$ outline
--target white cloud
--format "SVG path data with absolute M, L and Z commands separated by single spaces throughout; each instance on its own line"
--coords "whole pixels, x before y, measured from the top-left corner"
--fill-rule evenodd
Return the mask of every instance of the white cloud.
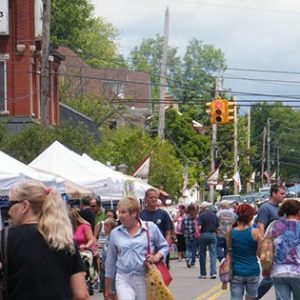
M 299 52 L 300 38 L 300 2 L 292 0 L 212 0 L 208 1 L 202 0 L 91 0 L 96 5 L 95 14 L 104 17 L 121 31 L 119 39 L 121 47 L 120 51 L 126 56 L 134 46 L 138 45 L 143 39 L 152 37 L 157 33 L 163 36 L 164 16 L 167 5 L 170 11 L 170 29 L 169 44 L 174 47 L 178 47 L 182 54 L 190 39 L 194 37 L 221 49 L 225 54 L 228 67 L 250 68 L 275 70 L 300 71 L 300 56 Z M 240 82 L 231 80 L 226 82 L 226 87 L 231 86 L 235 90 L 242 88 L 267 92 L 271 94 L 275 91 L 288 93 L 287 88 L 283 89 L 281 85 Z M 287 75 L 265 74 L 259 74 L 255 76 L 272 78 L 276 76 L 286 80 Z M 237 76 L 254 76 L 252 72 L 248 74 L 230 71 Z M 293 75 L 289 75 L 294 80 L 298 79 Z M 296 88 L 292 87 L 294 95 Z

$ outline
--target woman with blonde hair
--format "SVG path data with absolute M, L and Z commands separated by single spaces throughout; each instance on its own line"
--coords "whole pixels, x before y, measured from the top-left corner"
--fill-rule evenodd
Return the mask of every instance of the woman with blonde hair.
M 139 218 L 140 210 L 140 203 L 134 198 L 129 197 L 119 201 L 118 205 L 119 219 L 121 224 L 112 230 L 108 246 L 105 267 L 105 293 L 104 300 L 112 299 L 113 295 L 111 287 L 111 282 L 115 275 L 117 296 L 119 300 L 146 300 L 145 262 L 154 263 L 159 261 L 167 256 L 168 252 L 168 246 L 167 242 L 156 225 L 152 222 L 147 222 L 143 221 Z M 147 235 L 147 229 L 149 232 L 149 242 L 152 255 L 147 253 L 148 246 Z
M 69 210 L 69 214 L 73 229 L 74 235 L 73 233 L 73 237 L 78 246 L 80 251 L 82 251 L 86 249 L 90 249 L 93 251 L 96 249 L 92 247 L 95 246 L 95 239 L 93 233 L 92 228 L 89 222 L 84 219 L 80 216 L 79 211 L 75 208 L 70 208 Z
M 81 257 L 82 258 L 86 274 L 86 279 L 88 286 L 88 290 L 90 295 L 94 295 L 94 284 L 96 279 L 97 259 L 97 254 L 95 241 L 96 241 L 95 237 L 94 237 L 91 224 L 80 216 L 79 211 L 75 208 L 70 208 L 69 214 L 73 229 L 73 237 L 79 249 Z
M 73 241 L 73 232 L 66 205 L 56 190 L 48 188 L 41 182 L 29 180 L 24 182 L 19 183 L 12 187 L 9 192 L 9 215 L 12 219 L 15 226 L 8 229 L 7 252 L 7 266 L 3 266 L 7 271 L 7 298 L 17 300 L 48 299 L 65 300 L 74 299 L 78 300 L 89 299 L 84 277 L 84 272 L 80 256 L 78 250 Z M 4 235 L 2 231 L 2 241 L 4 240 Z M 2 242 L 2 254 L 4 247 Z

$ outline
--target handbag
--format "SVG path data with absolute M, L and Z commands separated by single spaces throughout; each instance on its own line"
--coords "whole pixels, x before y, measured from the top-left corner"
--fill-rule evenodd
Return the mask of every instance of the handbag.
M 230 230 L 227 240 L 228 250 L 228 252 L 226 256 L 221 262 L 219 268 L 219 275 L 220 281 L 224 284 L 222 287 L 223 289 L 227 289 L 227 285 L 226 284 L 230 282 L 232 279 L 232 230 Z
M 263 273 L 264 275 L 268 275 L 270 274 L 273 262 L 273 241 L 269 234 L 266 234 L 262 242 L 260 260 L 261 264 Z
M 8 233 L 8 229 L 6 226 L 2 232 L 0 232 L 0 252 L 2 267 L 2 277 L 0 281 L 0 300 L 2 300 L 6 299 L 7 293 L 7 247 Z M 3 242 L 3 233 L 4 235 L 4 245 Z
M 231 281 L 232 277 L 232 265 L 231 256 L 228 255 L 224 258 L 223 258 L 220 264 L 219 269 L 219 273 L 220 281 L 223 283 L 227 283 Z
M 159 272 L 166 286 L 167 286 L 171 283 L 172 279 L 172 277 L 170 273 L 168 268 L 165 263 L 162 260 L 154 264 L 157 269 Z M 146 222 L 147 232 L 146 230 L 147 238 L 147 254 L 149 254 L 151 253 L 150 248 L 150 242 L 149 229 L 148 222 Z

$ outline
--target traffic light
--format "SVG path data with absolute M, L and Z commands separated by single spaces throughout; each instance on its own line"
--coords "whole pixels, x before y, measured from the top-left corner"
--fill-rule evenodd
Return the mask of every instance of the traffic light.
M 227 100 L 221 99 L 222 98 L 217 98 L 212 101 L 211 108 L 211 116 L 210 120 L 212 124 L 226 124 L 227 122 L 226 116 L 227 106 Z
M 206 111 L 210 116 L 210 122 L 213 124 L 219 124 L 223 125 L 233 121 L 234 117 L 234 108 L 235 102 L 229 101 L 226 99 L 217 98 L 213 100 L 205 103 L 207 108 Z
M 235 102 L 233 101 L 227 101 L 227 114 L 226 112 L 227 119 L 226 117 L 228 123 L 229 122 L 230 122 L 234 120 L 234 110 Z
M 212 109 L 212 101 L 208 101 L 210 102 L 206 102 L 206 108 L 207 106 L 206 110 L 206 113 L 210 115 L 211 117 Z

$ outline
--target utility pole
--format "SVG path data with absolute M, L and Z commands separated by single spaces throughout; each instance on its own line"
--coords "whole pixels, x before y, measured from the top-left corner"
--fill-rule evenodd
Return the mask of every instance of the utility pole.
M 168 51 L 168 47 L 169 25 L 169 8 L 167 7 L 165 14 L 164 34 L 163 53 L 161 69 L 160 80 L 160 95 L 159 116 L 159 121 L 158 136 L 162 139 L 164 139 L 165 133 L 165 107 L 166 89 L 167 65 Z
M 279 183 L 280 179 L 280 148 L 279 141 L 277 138 L 277 176 L 276 180 L 277 178 L 277 183 Z
M 265 156 L 265 151 L 266 135 L 266 127 L 264 127 L 263 134 L 263 146 L 262 150 L 261 167 L 261 185 L 263 188 L 264 184 L 264 172 Z
M 211 153 L 211 172 L 212 174 L 215 170 L 215 161 L 216 149 L 217 129 L 217 124 L 212 124 L 212 134 Z M 222 89 L 221 82 L 221 70 L 219 66 L 218 69 L 216 78 L 215 97 L 216 99 L 219 95 L 219 91 Z M 214 192 L 215 188 L 214 185 L 209 185 L 210 189 L 209 200 L 212 204 L 214 200 Z
M 267 121 L 267 165 L 268 181 L 268 182 L 269 187 L 271 183 L 270 172 L 271 167 L 270 158 L 271 139 L 270 134 L 270 118 L 268 118 Z
M 251 139 L 251 106 L 249 107 L 248 116 L 248 124 L 247 133 L 248 131 L 247 138 L 247 143 L 248 155 L 247 160 L 250 167 L 250 155 Z M 248 180 L 247 185 L 247 192 L 250 192 L 252 189 L 251 184 Z
M 234 174 L 236 174 L 238 170 L 238 149 L 237 132 L 237 126 L 238 122 L 237 117 L 237 105 L 234 105 Z M 234 195 L 239 194 L 239 190 L 237 182 L 234 179 Z M 236 102 L 236 97 L 234 97 L 234 102 Z
M 51 4 L 51 0 L 43 0 L 43 20 L 42 43 L 42 51 L 41 74 L 41 122 L 44 127 L 47 127 L 48 123 L 48 117 L 49 83 L 49 55 L 50 33 L 50 24 Z

